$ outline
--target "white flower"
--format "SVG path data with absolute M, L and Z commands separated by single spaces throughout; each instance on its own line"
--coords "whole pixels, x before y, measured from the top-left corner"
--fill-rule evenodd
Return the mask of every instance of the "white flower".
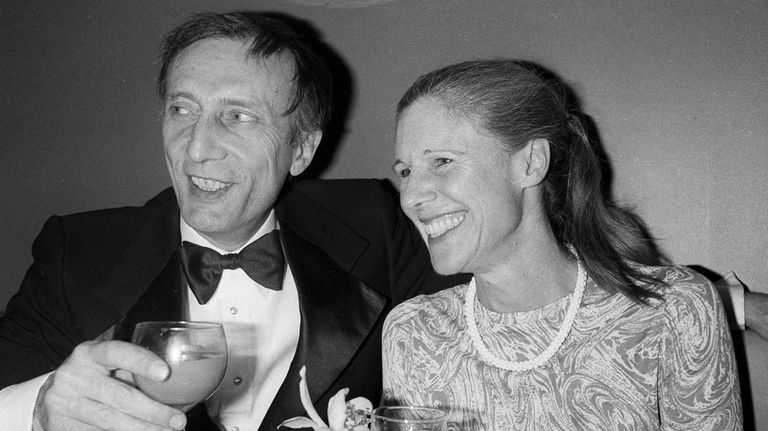
M 292 429 L 305 428 L 311 428 L 317 431 L 345 431 L 363 429 L 367 429 L 373 407 L 371 402 L 363 397 L 358 397 L 349 401 L 345 400 L 350 389 L 344 388 L 338 391 L 329 401 L 327 414 L 329 425 L 324 422 L 312 405 L 306 381 L 306 368 L 302 367 L 300 371 L 300 378 L 299 390 L 301 402 L 309 417 L 295 417 L 287 420 L 280 424 L 280 428 L 284 426 Z

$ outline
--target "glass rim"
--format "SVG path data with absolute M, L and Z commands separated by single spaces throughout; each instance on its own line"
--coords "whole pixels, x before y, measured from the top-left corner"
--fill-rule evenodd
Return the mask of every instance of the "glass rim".
M 374 409 L 371 414 L 371 420 L 375 417 L 381 418 L 390 422 L 405 424 L 419 424 L 437 421 L 443 421 L 447 419 L 448 412 L 439 408 L 416 406 L 382 406 Z M 378 413 L 386 410 L 399 411 L 419 411 L 428 412 L 432 414 L 436 414 L 434 417 L 421 419 L 410 419 L 412 418 L 405 419 L 388 417 Z
M 136 323 L 135 328 L 146 327 L 162 327 L 169 330 L 179 330 L 189 328 L 198 328 L 205 329 L 220 328 L 224 329 L 221 323 L 206 321 L 171 320 L 156 320 L 154 321 L 144 321 Z

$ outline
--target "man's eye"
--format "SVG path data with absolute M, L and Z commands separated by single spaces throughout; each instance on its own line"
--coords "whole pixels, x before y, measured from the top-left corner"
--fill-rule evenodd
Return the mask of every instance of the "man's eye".
M 256 120 L 256 116 L 240 111 L 232 111 L 227 116 L 230 121 L 237 123 L 247 122 L 251 122 Z
M 440 166 L 448 164 L 452 162 L 453 160 L 454 159 L 446 158 L 436 158 L 435 161 L 435 165 Z
M 179 116 L 189 115 L 191 112 L 190 110 L 182 106 L 176 105 L 172 105 L 168 108 L 168 112 L 172 115 Z

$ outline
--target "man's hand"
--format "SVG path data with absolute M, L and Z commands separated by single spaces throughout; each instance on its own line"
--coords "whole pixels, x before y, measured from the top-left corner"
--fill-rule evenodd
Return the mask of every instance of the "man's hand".
M 760 293 L 753 293 L 745 292 L 745 322 L 746 326 L 759 334 L 763 338 L 768 340 L 768 294 Z
M 170 371 L 166 363 L 156 355 L 138 346 L 123 341 L 88 341 L 77 346 L 71 355 L 49 378 L 41 389 L 34 412 L 35 420 L 47 431 L 90 430 L 94 429 L 167 431 L 184 429 L 186 418 L 182 412 L 148 398 L 141 391 L 122 380 L 112 377 L 113 371 L 121 370 L 160 381 L 166 379 Z

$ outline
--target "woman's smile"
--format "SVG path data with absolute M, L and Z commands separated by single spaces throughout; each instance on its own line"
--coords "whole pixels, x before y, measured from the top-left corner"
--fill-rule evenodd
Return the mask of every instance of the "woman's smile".
M 425 231 L 429 238 L 436 238 L 457 227 L 462 223 L 466 215 L 466 211 L 462 211 L 460 212 L 446 214 L 427 220 L 421 220 Z

